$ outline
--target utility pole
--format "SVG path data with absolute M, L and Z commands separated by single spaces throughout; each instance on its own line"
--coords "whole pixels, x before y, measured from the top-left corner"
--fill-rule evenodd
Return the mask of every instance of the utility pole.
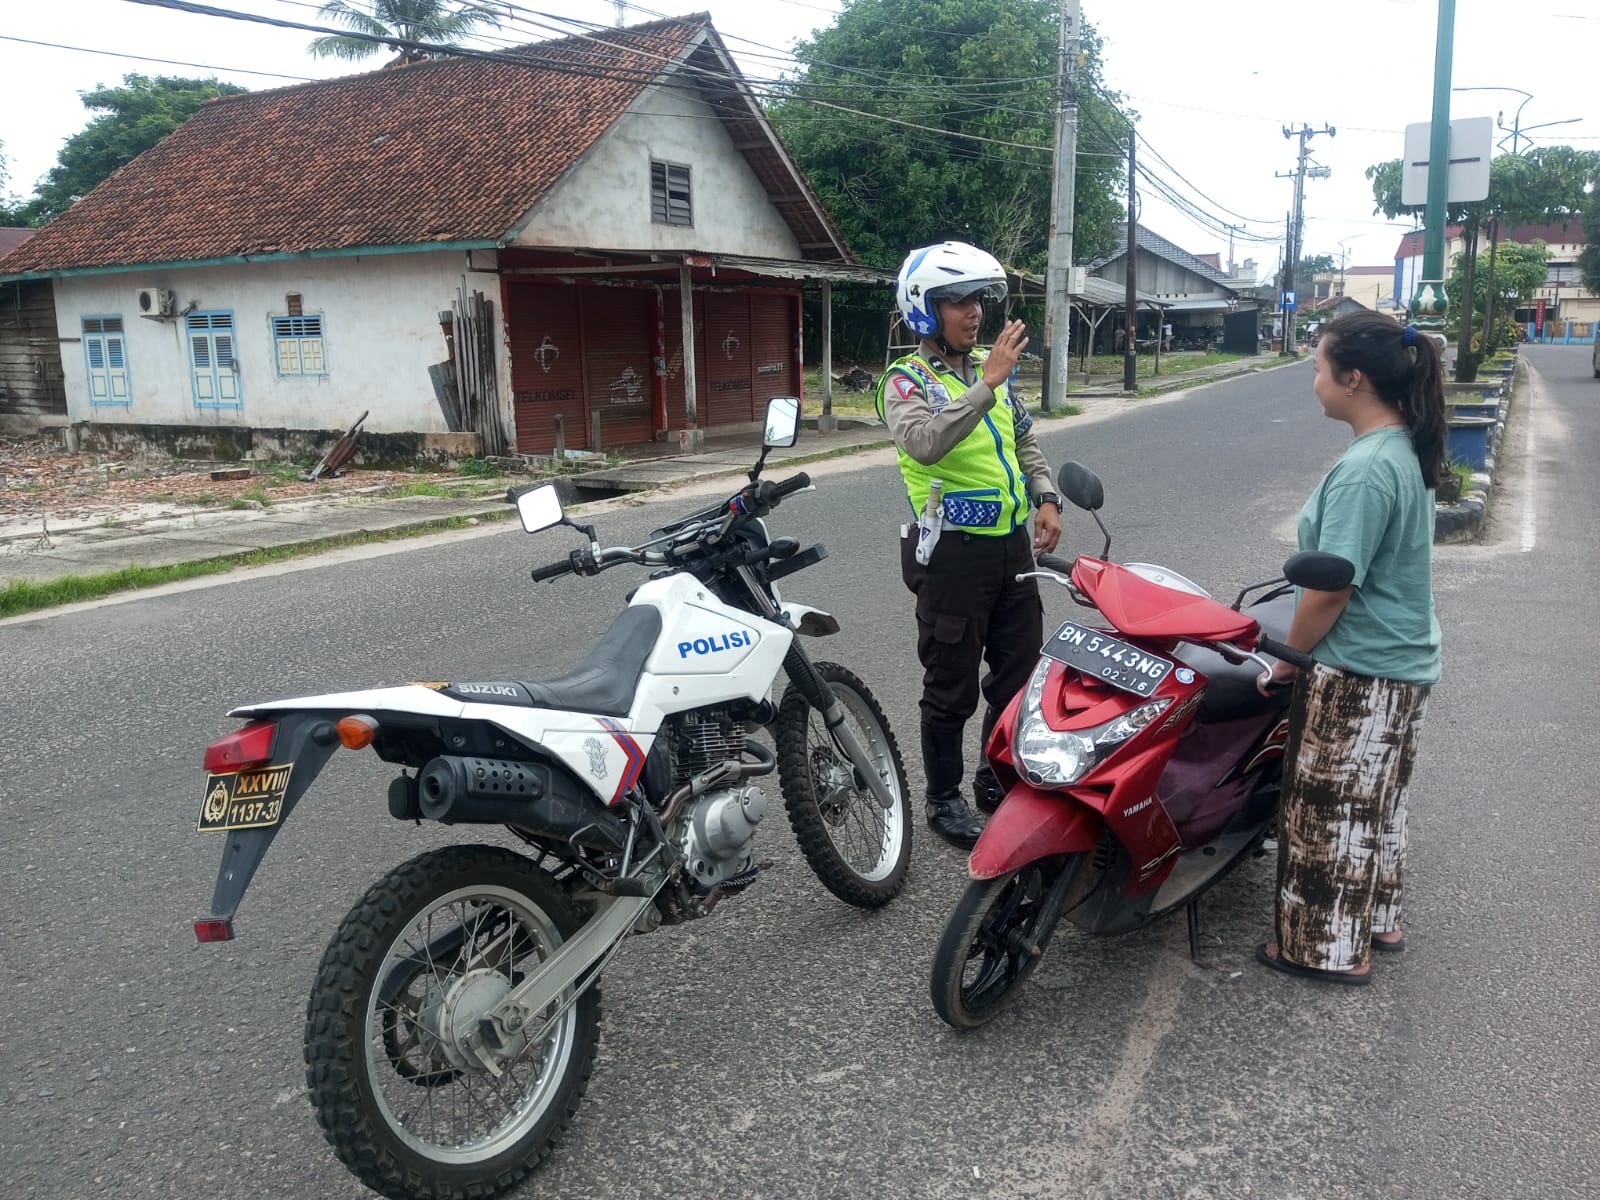
M 1448 305 L 1445 289 L 1444 263 L 1448 188 L 1449 126 L 1455 0 L 1439 0 L 1437 27 L 1433 106 L 1431 120 L 1423 266 L 1411 307 L 1414 323 L 1443 341 Z
M 626 12 L 628 6 L 626 0 L 614 0 L 614 24 L 616 28 L 622 28 L 626 26 Z
M 1077 115 L 1076 74 L 1079 43 L 1080 0 L 1059 0 L 1058 72 L 1051 216 L 1046 277 L 1047 302 L 1043 362 L 1045 376 L 1040 405 L 1046 414 L 1064 402 L 1070 362 L 1071 314 L 1070 275 L 1073 262 Z
M 1131 121 L 1129 125 L 1127 240 L 1125 282 L 1125 341 L 1123 390 L 1130 393 L 1136 390 L 1136 342 L 1137 324 L 1136 301 L 1137 226 L 1136 221 L 1136 187 L 1135 168 L 1137 133 Z
M 1308 168 L 1310 139 L 1319 135 L 1336 136 L 1336 129 L 1326 125 L 1321 130 L 1314 130 L 1304 123 L 1298 132 L 1285 125 L 1282 131 L 1286 139 L 1299 137 L 1299 148 L 1296 170 L 1292 173 L 1295 184 L 1290 236 L 1292 253 L 1287 255 L 1285 292 L 1293 291 L 1295 287 L 1294 272 L 1302 251 L 1304 181 L 1308 174 L 1323 179 L 1331 173 L 1326 167 Z M 1295 354 L 1295 329 L 1292 309 L 1285 309 L 1284 354 Z M 1277 177 L 1287 177 L 1281 171 Z

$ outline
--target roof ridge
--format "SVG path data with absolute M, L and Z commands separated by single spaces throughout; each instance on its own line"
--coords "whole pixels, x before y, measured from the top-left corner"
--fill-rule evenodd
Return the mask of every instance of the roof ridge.
M 387 64 L 375 68 L 269 88 L 254 89 L 208 98 L 201 107 L 295 92 L 307 89 L 344 84 L 359 84 L 393 77 L 399 72 L 452 69 L 468 62 L 486 62 L 558 69 L 562 63 L 542 63 L 530 56 L 533 51 L 546 52 L 567 45 L 600 44 L 622 50 L 641 50 L 626 43 L 607 40 L 606 34 L 651 34 L 675 27 L 707 29 L 711 23 L 710 13 L 702 11 L 678 17 L 668 17 L 626 27 L 603 27 L 593 31 L 579 32 L 490 51 L 479 51 L 471 47 L 464 48 L 472 52 L 416 61 Z

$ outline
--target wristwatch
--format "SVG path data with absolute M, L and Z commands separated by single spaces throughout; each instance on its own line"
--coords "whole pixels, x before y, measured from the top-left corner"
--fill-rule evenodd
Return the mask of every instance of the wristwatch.
M 1036 506 L 1044 504 L 1053 504 L 1057 509 L 1059 514 L 1062 510 L 1063 506 L 1060 496 L 1053 492 L 1047 492 L 1038 496 L 1035 502 Z

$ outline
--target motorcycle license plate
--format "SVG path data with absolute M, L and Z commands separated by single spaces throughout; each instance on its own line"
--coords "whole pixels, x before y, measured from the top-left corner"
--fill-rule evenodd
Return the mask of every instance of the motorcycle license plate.
M 1069 666 L 1085 675 L 1102 680 L 1120 689 L 1142 696 L 1152 694 L 1173 668 L 1173 661 L 1149 653 L 1100 631 L 1068 621 L 1063 623 L 1041 648 L 1044 655 Z
M 196 832 L 205 832 L 270 827 L 279 822 L 293 767 L 292 762 L 246 771 L 208 775 Z

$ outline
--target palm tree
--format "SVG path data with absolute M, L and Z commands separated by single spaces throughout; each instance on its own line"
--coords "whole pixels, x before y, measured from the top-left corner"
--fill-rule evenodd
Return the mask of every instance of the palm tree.
M 308 48 L 312 56 L 359 60 L 380 52 L 385 45 L 399 53 L 387 66 L 423 61 L 433 56 L 428 52 L 405 46 L 403 42 L 450 43 L 471 33 L 481 26 L 499 27 L 500 22 L 493 5 L 465 0 L 455 4 L 442 0 L 329 0 L 318 10 L 325 17 L 367 37 L 333 35 L 315 39 Z

